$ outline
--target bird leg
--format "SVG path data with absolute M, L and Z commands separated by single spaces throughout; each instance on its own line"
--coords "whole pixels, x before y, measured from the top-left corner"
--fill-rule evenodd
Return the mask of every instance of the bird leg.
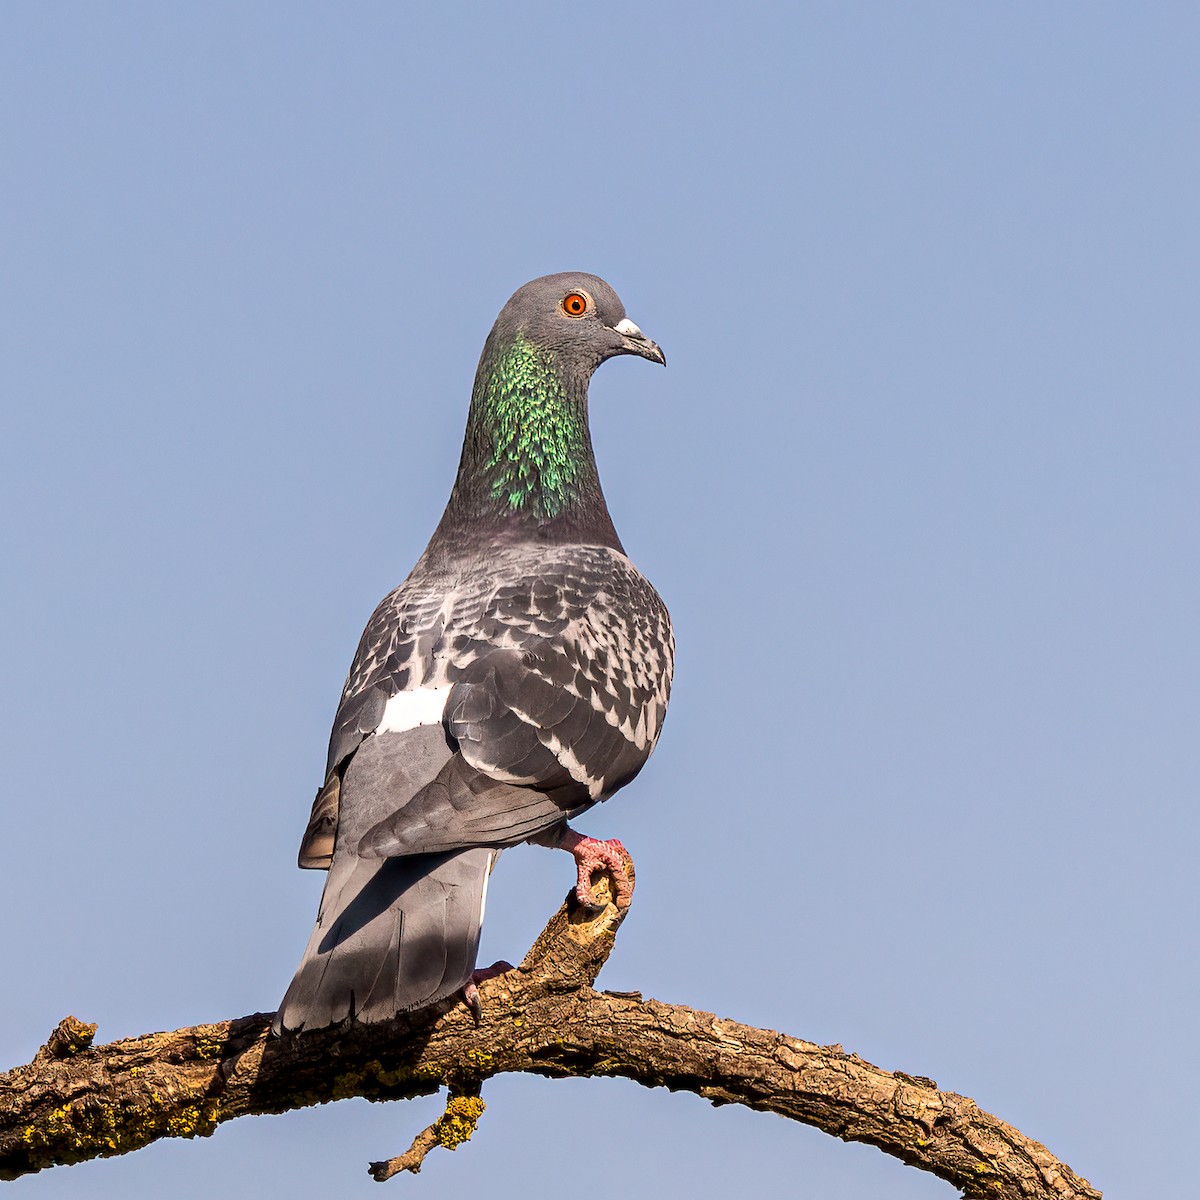
M 482 1007 L 478 988 L 478 984 L 513 969 L 513 965 L 505 960 L 498 960 L 489 967 L 476 969 L 462 991 L 463 999 L 472 1015 L 477 1028 L 481 1025 L 482 1017 Z
M 589 908 L 603 907 L 593 891 L 591 880 L 593 872 L 598 869 L 606 869 L 611 872 L 616 885 L 615 903 L 620 910 L 629 907 L 633 893 L 632 858 L 619 840 L 614 839 L 606 840 L 594 839 L 577 833 L 565 826 L 564 831 L 555 845 L 573 855 L 577 865 L 577 880 L 576 893 L 580 903 Z

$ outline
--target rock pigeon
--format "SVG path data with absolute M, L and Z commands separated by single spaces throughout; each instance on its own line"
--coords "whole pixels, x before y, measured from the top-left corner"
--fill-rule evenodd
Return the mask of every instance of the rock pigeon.
M 619 903 L 627 904 L 631 889 L 621 844 L 577 835 L 566 822 L 633 780 L 652 752 L 662 728 L 671 684 L 674 647 L 670 618 L 661 598 L 624 553 L 602 494 L 589 431 L 587 397 L 591 373 L 611 356 L 634 355 L 665 365 L 663 352 L 630 320 L 613 288 L 593 274 L 565 273 L 538 278 L 519 289 L 502 309 L 486 341 L 477 370 L 457 477 L 441 521 L 411 575 L 377 607 L 360 640 L 334 721 L 324 784 L 317 795 L 298 858 L 301 867 L 329 869 L 315 928 L 274 1021 L 275 1033 L 321 1028 L 347 1021 L 377 1022 L 460 995 L 477 1007 L 476 960 L 489 876 L 502 849 L 527 841 L 564 848 L 575 856 L 580 901 L 592 904 L 591 870 L 606 864 L 618 877 Z

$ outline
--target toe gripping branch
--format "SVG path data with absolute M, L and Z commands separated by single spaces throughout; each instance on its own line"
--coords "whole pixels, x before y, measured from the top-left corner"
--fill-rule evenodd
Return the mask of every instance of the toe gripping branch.
M 631 902 L 634 885 L 633 861 L 620 840 L 600 840 L 581 835 L 567 827 L 558 842 L 558 847 L 572 854 L 577 864 L 577 882 L 576 893 L 580 904 L 590 908 L 602 907 L 605 901 L 598 898 L 592 884 L 593 875 L 599 870 L 609 870 L 616 885 L 615 902 L 618 908 L 625 909 Z

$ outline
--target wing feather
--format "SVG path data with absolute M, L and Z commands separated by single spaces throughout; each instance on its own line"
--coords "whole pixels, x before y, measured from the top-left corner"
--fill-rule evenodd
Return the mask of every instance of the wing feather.
M 419 568 L 377 608 L 362 636 L 333 725 L 326 787 L 379 725 L 387 700 L 399 691 L 452 685 L 443 722 L 457 750 L 454 778 L 434 781 L 396 813 L 396 828 L 375 837 L 375 846 L 415 846 L 419 821 L 438 830 L 438 847 L 465 846 L 489 833 L 514 837 L 525 828 L 535 832 L 615 791 L 637 773 L 658 739 L 669 693 L 673 663 L 673 640 L 669 616 L 659 596 L 624 555 L 606 547 L 521 545 L 503 549 L 468 575 L 445 575 Z M 481 788 L 466 779 L 468 770 L 484 780 Z M 542 800 L 527 802 L 529 791 L 542 794 Z M 328 794 L 322 816 L 328 829 Z

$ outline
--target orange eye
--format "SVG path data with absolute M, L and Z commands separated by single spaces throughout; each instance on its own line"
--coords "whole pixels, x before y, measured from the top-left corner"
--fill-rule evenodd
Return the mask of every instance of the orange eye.
M 576 292 L 571 292 L 563 299 L 562 306 L 567 315 L 574 317 L 581 317 L 587 312 L 587 299 L 583 294 Z

